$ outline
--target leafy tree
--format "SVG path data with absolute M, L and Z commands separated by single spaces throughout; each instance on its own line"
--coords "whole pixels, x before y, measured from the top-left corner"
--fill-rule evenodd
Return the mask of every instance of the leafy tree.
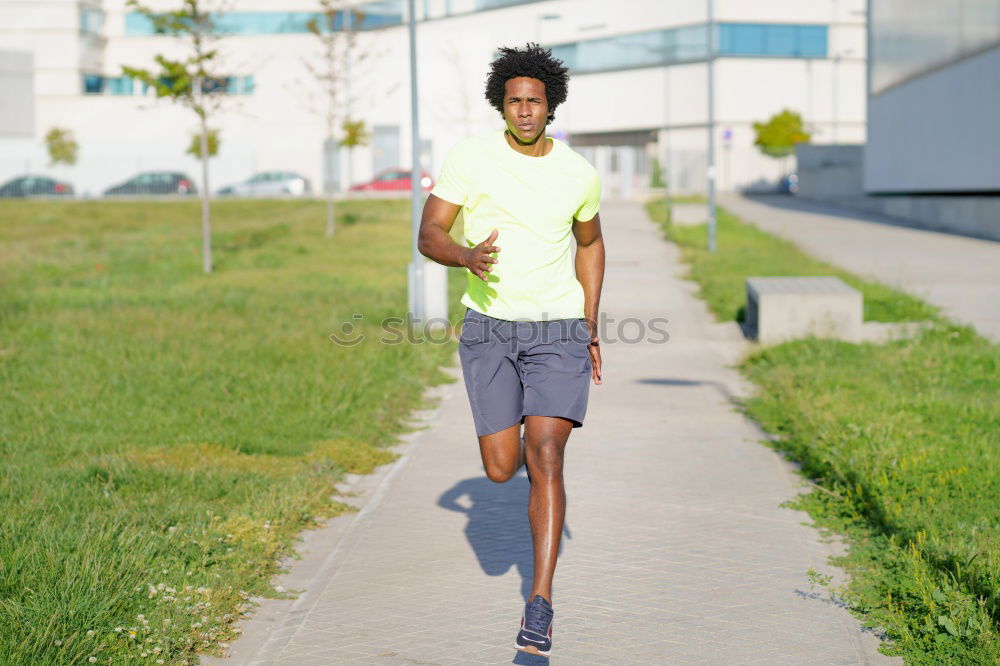
M 755 145 L 759 146 L 761 151 L 766 155 L 777 158 L 784 158 L 794 153 L 795 144 L 809 141 L 812 135 L 805 131 L 803 122 L 800 113 L 785 109 L 773 116 L 765 123 L 755 122 L 753 126 L 756 132 Z
M 354 147 L 368 145 L 371 135 L 366 128 L 365 122 L 361 120 L 353 121 L 345 118 L 341 126 L 343 137 L 339 143 L 348 149 L 348 163 L 350 166 L 352 159 L 352 155 Z
M 663 178 L 663 171 L 659 160 L 656 156 L 651 159 L 650 180 L 650 188 L 665 188 L 665 182 Z
M 218 153 L 221 140 L 219 130 L 215 129 L 209 129 L 207 135 L 207 141 L 208 157 L 215 157 Z M 191 135 L 191 140 L 186 153 L 200 159 L 202 154 L 202 135 L 199 131 Z
M 57 128 L 51 128 L 44 138 L 50 160 L 50 167 L 62 163 L 69 165 L 76 165 L 78 154 L 78 145 L 73 136 L 73 133 L 69 130 Z
M 155 32 L 176 37 L 184 46 L 183 57 L 175 59 L 160 54 L 153 59 L 159 68 L 147 69 L 124 66 L 123 71 L 125 75 L 141 81 L 154 90 L 157 98 L 164 98 L 191 110 L 197 117 L 200 125 L 198 154 L 202 164 L 202 214 L 203 270 L 210 273 L 212 269 L 210 207 L 209 156 L 214 154 L 210 148 L 210 131 L 207 125 L 209 117 L 219 109 L 225 89 L 225 79 L 212 71 L 219 60 L 219 51 L 213 46 L 221 35 L 213 18 L 222 8 L 212 0 L 180 0 L 179 8 L 167 11 L 155 11 L 140 4 L 139 0 L 127 0 L 127 6 L 143 14 L 151 21 Z
M 322 10 L 319 16 L 310 20 L 307 25 L 308 30 L 318 39 L 321 56 L 317 59 L 305 59 L 302 63 L 320 88 L 320 94 L 311 100 L 310 106 L 316 114 L 322 116 L 325 126 L 325 148 L 336 145 L 335 130 L 338 119 L 343 119 L 342 129 L 353 144 L 341 143 L 351 149 L 358 145 L 365 145 L 367 138 L 363 122 L 351 123 L 350 118 L 350 108 L 352 100 L 349 88 L 350 80 L 350 66 L 364 61 L 370 54 L 357 49 L 357 37 L 358 27 L 364 19 L 364 14 L 356 9 L 345 11 L 336 9 L 340 3 L 335 0 L 318 0 Z M 326 182 L 327 206 L 326 236 L 334 235 L 334 203 L 332 182 Z M 331 169 L 327 177 L 333 177 Z

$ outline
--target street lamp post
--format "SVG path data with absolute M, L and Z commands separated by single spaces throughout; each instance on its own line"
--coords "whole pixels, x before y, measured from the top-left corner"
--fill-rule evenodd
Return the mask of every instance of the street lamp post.
M 708 132 L 707 165 L 706 171 L 708 196 L 708 250 L 712 252 L 716 251 L 716 202 L 715 161 L 714 157 L 715 149 L 714 90 L 714 62 L 716 49 L 715 42 L 715 26 L 712 0 L 707 0 L 708 51 L 707 58 L 707 126 Z
M 412 234 L 411 245 L 411 260 L 408 273 L 408 292 L 409 310 L 414 321 L 424 320 L 425 315 L 425 304 L 423 284 L 425 260 L 418 250 L 418 241 L 422 204 L 422 195 L 419 128 L 417 72 L 416 67 L 416 35 L 415 0 L 408 0 L 408 26 L 410 70 L 411 132 L 411 221 Z
M 439 326 L 446 323 L 448 314 L 447 291 L 447 270 L 443 265 L 425 260 L 417 248 L 423 204 L 421 145 L 419 127 L 416 40 L 415 0 L 408 0 L 408 24 L 410 67 L 411 128 L 411 261 L 408 267 L 408 304 L 413 322 Z

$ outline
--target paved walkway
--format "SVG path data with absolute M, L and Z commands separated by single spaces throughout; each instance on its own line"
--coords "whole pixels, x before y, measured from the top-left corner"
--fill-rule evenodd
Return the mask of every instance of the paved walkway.
M 972 325 L 984 336 L 1000 342 L 1000 243 L 938 232 L 915 229 L 894 224 L 887 219 L 784 196 L 744 197 L 727 193 L 720 198 L 720 205 L 764 230 L 792 241 L 808 253 L 860 275 L 897 287 L 940 307 L 945 314 L 958 322 Z
M 636 205 L 607 203 L 602 210 L 609 258 L 603 307 L 613 319 L 667 317 L 668 343 L 604 343 L 605 385 L 593 387 L 586 426 L 573 432 L 567 451 L 568 517 L 555 588 L 554 662 L 577 664 L 899 664 L 875 652 L 878 640 L 844 610 L 810 589 L 805 573 L 810 568 L 835 573 L 825 562 L 836 546 L 821 543 L 804 514 L 778 506 L 799 491 L 799 481 L 782 458 L 758 442 L 762 433 L 734 410 L 730 397 L 748 390 L 730 365 L 745 348 L 734 324 L 714 324 L 690 283 L 679 278 L 678 254 Z M 464 387 L 460 381 L 435 389 L 443 398 L 430 426 L 407 443 L 405 457 L 381 475 L 362 512 L 308 536 L 304 564 L 295 574 L 307 589 L 297 602 L 271 602 L 249 622 L 228 663 L 308 665 L 359 663 L 413 664 L 546 663 L 511 648 L 532 572 L 530 536 L 525 514 L 528 483 L 523 474 L 501 486 L 484 478 Z M 635 337 L 636 325 L 626 324 L 624 336 Z

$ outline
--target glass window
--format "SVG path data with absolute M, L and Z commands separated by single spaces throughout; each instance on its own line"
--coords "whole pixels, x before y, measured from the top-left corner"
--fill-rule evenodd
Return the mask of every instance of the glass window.
M 536 1 L 538 0 L 475 0 L 475 7 L 474 11 L 480 11 L 527 3 Z
M 104 18 L 104 13 L 100 9 L 89 7 L 80 7 L 80 29 L 82 33 L 89 34 L 99 34 L 103 26 Z
M 217 78 L 212 78 L 202 79 L 201 88 L 204 93 L 209 94 L 219 92 L 230 92 L 229 87 L 229 82 L 231 77 L 221 77 Z
M 134 80 L 129 77 L 124 76 L 120 77 L 106 78 L 106 89 L 108 94 L 117 95 L 132 95 L 134 90 Z
M 368 30 L 395 25 L 401 25 L 403 21 L 403 0 L 378 0 L 359 5 L 356 9 L 362 16 L 361 23 L 356 28 L 362 30 Z
M 556 45 L 551 47 L 553 57 L 560 60 L 571 70 L 578 70 L 576 55 L 578 43 Z M 494 60 L 500 54 L 494 53 Z
M 129 36 L 147 36 L 155 33 L 154 27 L 152 21 L 146 16 L 137 12 L 130 12 L 125 15 L 125 34 Z
M 105 79 L 102 75 L 85 74 L 83 77 L 83 90 L 85 94 L 100 94 L 104 92 Z
M 694 25 L 556 45 L 552 46 L 553 55 L 576 73 L 604 71 L 705 59 L 708 54 L 708 33 L 706 24 Z M 719 55 L 799 57 L 825 57 L 827 53 L 827 26 L 820 26 L 722 23 L 718 25 L 717 46 Z
M 799 28 L 794 26 L 778 26 L 768 26 L 765 33 L 766 37 L 763 53 L 777 56 L 793 54 L 796 55 L 801 55 L 798 39 Z
M 308 32 L 308 24 L 312 19 L 320 20 L 322 15 L 312 12 L 230 12 L 216 18 L 216 27 L 221 32 L 233 35 L 247 35 L 301 33 Z
M 827 53 L 827 26 L 782 25 L 778 24 L 745 24 L 723 23 L 719 25 L 719 37 L 718 52 L 722 55 L 751 56 L 801 57 L 825 57 Z
M 681 27 L 669 30 L 666 38 L 668 42 L 672 39 L 672 49 L 668 51 L 668 59 L 673 60 L 690 60 L 706 58 L 708 53 L 708 35 L 707 26 L 703 25 Z
M 718 49 L 721 54 L 760 54 L 764 52 L 765 39 L 764 38 L 764 25 L 734 25 L 720 24 L 719 29 Z
M 802 26 L 798 28 L 799 48 L 799 55 L 811 57 L 826 57 L 828 53 L 828 32 L 826 26 Z
M 323 14 L 316 12 L 241 12 L 218 13 L 214 18 L 215 27 L 219 32 L 230 35 L 300 34 L 309 32 L 309 21 L 316 20 L 323 29 L 327 24 Z M 369 30 L 387 26 L 403 24 L 402 0 L 377 0 L 357 5 L 354 10 L 360 19 L 360 23 L 354 27 L 360 30 Z M 136 12 L 129 12 L 125 18 L 125 34 L 131 36 L 146 36 L 156 34 L 152 21 L 143 14 Z M 333 30 L 344 30 L 346 12 L 340 11 L 335 15 Z

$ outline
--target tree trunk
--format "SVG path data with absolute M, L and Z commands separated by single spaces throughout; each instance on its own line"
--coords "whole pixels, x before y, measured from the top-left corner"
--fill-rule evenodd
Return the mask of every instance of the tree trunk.
M 336 154 L 333 148 L 333 138 L 330 129 L 332 123 L 328 120 L 327 124 L 328 126 L 327 136 L 324 142 L 323 152 L 324 166 L 324 186 L 326 197 L 326 235 L 328 238 L 333 236 L 335 231 L 334 188 L 334 175 L 335 171 L 334 158 Z
M 210 222 L 210 199 L 208 137 L 207 121 L 204 113 L 200 114 L 201 126 L 200 147 L 202 167 L 202 179 L 203 187 L 201 195 L 203 250 L 203 269 L 205 273 L 212 273 L 211 229 Z M 196 84 L 200 86 L 200 81 Z
M 334 204 L 334 198 L 333 189 L 330 185 L 332 184 L 327 182 L 327 194 L 326 217 L 326 236 L 331 238 L 334 234 L 335 227 Z

